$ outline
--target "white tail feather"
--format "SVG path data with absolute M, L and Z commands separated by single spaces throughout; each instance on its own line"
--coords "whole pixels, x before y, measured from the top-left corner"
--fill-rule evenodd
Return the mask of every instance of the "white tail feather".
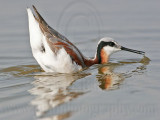
M 31 43 L 32 52 L 34 50 L 35 51 L 39 51 L 41 48 L 42 39 L 41 41 L 42 38 L 42 33 L 39 27 L 39 25 L 34 16 L 30 8 L 27 8 L 28 15 L 29 27 L 30 41 L 30 45 Z

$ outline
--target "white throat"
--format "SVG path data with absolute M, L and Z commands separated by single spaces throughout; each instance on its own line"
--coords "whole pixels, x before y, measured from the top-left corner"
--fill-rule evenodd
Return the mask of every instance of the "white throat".
M 109 46 L 106 46 L 103 48 L 108 55 L 109 56 L 114 53 L 120 51 L 121 49 Z

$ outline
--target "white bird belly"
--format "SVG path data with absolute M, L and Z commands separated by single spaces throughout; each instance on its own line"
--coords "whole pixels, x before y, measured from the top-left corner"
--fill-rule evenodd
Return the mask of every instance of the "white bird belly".
M 39 64 L 44 70 L 44 71 L 48 72 L 52 72 L 67 73 L 71 73 L 79 71 L 81 68 L 82 70 L 82 67 L 73 62 L 72 61 L 70 57 L 62 47 L 61 51 L 60 49 L 56 55 L 53 53 L 48 52 L 44 53 L 34 53 L 34 56 L 37 61 Z

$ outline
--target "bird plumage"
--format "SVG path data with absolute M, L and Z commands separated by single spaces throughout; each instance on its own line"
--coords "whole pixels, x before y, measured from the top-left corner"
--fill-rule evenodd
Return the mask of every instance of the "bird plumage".
M 103 63 L 107 63 L 111 54 L 117 51 L 121 50 L 121 46 L 117 43 L 111 38 L 103 38 L 99 41 L 96 54 L 94 59 L 90 59 L 83 56 L 83 55 L 75 45 L 74 45 L 65 37 L 49 26 L 39 13 L 35 7 L 33 6 L 34 12 L 35 10 L 36 15 L 33 14 L 30 8 L 27 8 L 29 24 L 30 42 L 32 50 L 33 55 L 39 64 L 43 69 L 44 71 L 49 72 L 54 72 L 67 73 L 76 72 L 82 69 L 83 68 L 88 67 L 94 64 Z M 139 51 L 139 54 L 141 54 L 141 51 Z M 133 51 L 134 50 L 130 51 L 133 52 Z
M 50 27 L 41 16 L 38 12 L 36 8 L 33 6 L 36 16 L 34 16 L 30 8 L 27 8 L 29 23 L 30 42 L 32 50 L 33 55 L 42 68 L 47 72 L 69 72 L 74 72 L 79 70 L 82 68 L 87 67 L 88 63 L 89 64 L 87 60 L 78 49 L 78 48 L 71 43 L 68 39 L 59 33 L 55 30 Z

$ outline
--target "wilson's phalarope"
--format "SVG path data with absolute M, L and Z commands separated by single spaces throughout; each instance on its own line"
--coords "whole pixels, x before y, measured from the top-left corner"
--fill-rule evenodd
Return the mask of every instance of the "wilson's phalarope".
M 100 64 L 107 63 L 109 60 L 110 55 L 115 52 L 122 50 L 133 52 L 139 54 L 143 54 L 144 56 L 144 51 L 139 51 L 126 48 L 121 46 L 111 38 L 107 37 L 101 39 L 98 43 L 97 51 L 94 59 L 91 59 L 84 57 L 77 47 L 71 43 L 68 39 L 50 27 L 42 17 L 34 6 L 33 5 L 34 12 L 35 10 L 36 15 L 34 16 L 30 8 L 27 8 L 29 23 L 30 42 L 32 50 L 33 55 L 39 64 L 43 69 L 44 71 L 48 72 L 52 72 L 69 73 L 76 72 L 83 68 L 88 67 L 94 64 Z

